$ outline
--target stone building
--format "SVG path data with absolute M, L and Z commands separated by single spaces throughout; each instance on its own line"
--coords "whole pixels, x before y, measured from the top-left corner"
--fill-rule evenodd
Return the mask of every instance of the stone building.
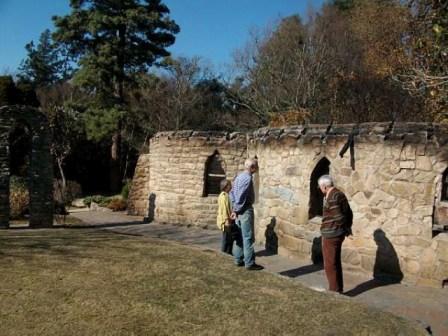
M 217 184 L 221 178 L 232 179 L 242 168 L 246 157 L 258 157 L 260 172 L 254 176 L 256 193 L 256 240 L 279 253 L 318 260 L 320 248 L 319 228 L 322 211 L 322 197 L 317 187 L 317 178 L 329 172 L 334 178 L 338 187 L 346 193 L 354 213 L 353 236 L 343 244 L 343 262 L 346 270 L 370 274 L 376 277 L 387 276 L 410 283 L 440 287 L 448 277 L 448 194 L 448 128 L 438 124 L 420 123 L 366 123 L 354 125 L 312 125 L 291 127 L 282 129 L 263 128 L 249 134 L 187 131 L 158 133 L 150 140 L 149 153 L 141 155 L 136 170 L 129 202 L 129 213 L 146 216 L 159 222 L 214 228 L 217 206 Z

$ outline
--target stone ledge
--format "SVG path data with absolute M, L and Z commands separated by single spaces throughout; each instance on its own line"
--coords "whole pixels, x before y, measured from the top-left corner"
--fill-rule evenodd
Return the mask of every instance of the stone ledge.
M 355 140 L 360 140 L 361 142 L 398 141 L 402 141 L 413 144 L 422 143 L 426 143 L 432 141 L 441 146 L 448 144 L 448 125 L 425 122 L 370 122 L 358 124 L 313 124 L 297 125 L 280 128 L 274 128 L 264 127 L 251 132 L 244 133 L 238 132 L 208 131 L 199 131 L 189 130 L 162 132 L 157 133 L 151 140 L 152 141 L 159 139 L 183 139 L 189 140 L 200 139 L 206 141 L 222 140 L 227 141 L 244 140 L 259 141 L 262 143 L 287 139 L 294 140 L 300 140 L 300 143 L 308 143 L 315 139 L 329 139 L 345 137 L 353 135 Z

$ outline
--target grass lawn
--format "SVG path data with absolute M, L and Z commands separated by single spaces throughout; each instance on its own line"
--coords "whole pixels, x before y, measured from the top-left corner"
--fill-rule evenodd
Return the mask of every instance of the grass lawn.
M 196 248 L 179 244 L 88 229 L 53 229 L 49 230 L 12 230 L 0 232 L 0 335 L 222 335 L 425 335 L 420 329 L 393 315 L 373 310 L 335 295 L 314 292 L 288 279 L 264 272 L 251 272 L 233 266 L 231 259 L 214 251 L 202 251 Z
M 63 225 L 68 226 L 72 225 L 79 226 L 85 225 L 83 221 L 73 216 L 69 215 L 64 217 L 59 215 L 55 215 L 54 218 L 54 224 L 57 225 Z M 29 225 L 29 220 L 27 219 L 13 219 L 15 220 L 10 220 L 9 223 L 11 228 L 22 227 L 28 227 Z

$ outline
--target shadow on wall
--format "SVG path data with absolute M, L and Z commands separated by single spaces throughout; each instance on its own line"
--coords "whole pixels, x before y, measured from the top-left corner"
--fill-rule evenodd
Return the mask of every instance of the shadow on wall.
M 400 268 L 398 256 L 393 246 L 387 237 L 384 231 L 380 229 L 376 229 L 373 235 L 375 242 L 377 246 L 376 256 L 373 275 L 375 279 L 380 279 L 393 280 L 400 283 L 403 278 L 403 274 Z
M 156 196 L 154 193 L 150 193 L 149 198 L 148 216 L 145 219 L 146 222 L 151 222 L 154 220 L 155 216 L 155 206 Z
M 311 250 L 311 254 L 312 264 L 303 266 L 293 269 L 281 272 L 279 273 L 282 275 L 293 278 L 320 271 L 323 270 L 322 242 L 321 236 L 314 238 Z
M 311 251 L 311 259 L 314 265 L 323 264 L 322 245 L 322 238 L 320 235 L 319 237 L 315 237 L 313 240 Z
M 265 235 L 265 250 L 261 251 L 256 254 L 258 256 L 266 256 L 277 255 L 278 253 L 278 237 L 275 231 L 276 221 L 276 217 L 272 217 L 270 223 L 266 226 Z
M 357 286 L 344 294 L 348 296 L 353 297 L 372 289 L 383 286 L 400 283 L 403 278 L 403 274 L 400 267 L 398 256 L 392 244 L 386 236 L 385 232 L 381 228 L 374 231 L 373 237 L 377 247 L 375 262 L 373 272 L 373 279 L 370 280 Z
M 274 255 L 278 254 L 278 237 L 275 231 L 276 221 L 276 217 L 272 217 L 269 225 L 267 225 L 265 233 L 265 250 Z

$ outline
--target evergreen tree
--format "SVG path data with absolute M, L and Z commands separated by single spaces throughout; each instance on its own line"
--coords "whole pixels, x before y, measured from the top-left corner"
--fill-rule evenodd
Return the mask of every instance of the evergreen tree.
M 31 83 L 37 87 L 48 86 L 53 84 L 64 76 L 64 62 L 62 58 L 60 48 L 51 40 L 51 32 L 47 29 L 40 36 L 38 45 L 35 47 L 33 40 L 25 46 L 27 53 L 27 58 L 23 60 L 19 69 L 21 73 L 18 75 L 21 79 Z
M 0 76 L 0 108 L 1 106 L 17 104 L 19 100 L 19 94 L 13 79 L 11 76 Z
M 55 40 L 65 45 L 72 56 L 77 58 L 80 68 L 74 76 L 74 83 L 82 87 L 91 94 L 92 100 L 86 114 L 87 129 L 91 138 L 112 136 L 111 161 L 111 189 L 117 191 L 121 184 L 120 165 L 121 133 L 127 109 L 124 91 L 126 85 L 132 83 L 136 73 L 146 71 L 160 59 L 170 55 L 166 48 L 173 44 L 175 40 L 174 34 L 179 33 L 179 27 L 169 16 L 169 8 L 160 0 L 70 0 L 72 12 L 66 16 L 53 18 L 57 29 L 54 35 Z
M 16 84 L 11 76 L 0 76 L 0 106 L 11 105 L 17 105 L 19 104 L 32 106 L 36 107 L 40 105 L 39 104 L 36 94 L 32 86 L 29 82 L 24 81 L 20 81 Z

